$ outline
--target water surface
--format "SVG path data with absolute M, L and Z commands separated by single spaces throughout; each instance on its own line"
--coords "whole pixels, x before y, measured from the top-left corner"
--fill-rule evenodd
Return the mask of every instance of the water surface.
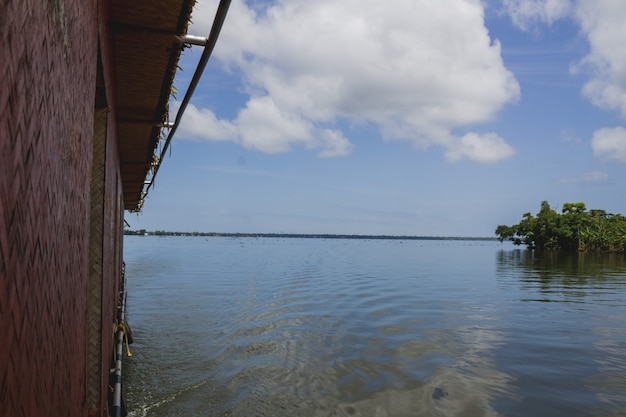
M 626 268 L 623 255 L 564 254 L 540 254 L 489 241 L 360 240 L 197 237 L 125 237 L 125 256 L 129 294 L 127 310 L 134 337 L 133 356 L 124 361 L 125 391 L 132 416 L 626 416 Z

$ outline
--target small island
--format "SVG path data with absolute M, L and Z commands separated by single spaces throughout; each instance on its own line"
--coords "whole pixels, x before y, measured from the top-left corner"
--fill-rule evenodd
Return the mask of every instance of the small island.
M 500 241 L 509 240 L 516 245 L 525 245 L 530 249 L 549 250 L 619 252 L 626 252 L 626 217 L 620 214 L 611 214 L 603 210 L 595 209 L 587 210 L 584 202 L 564 203 L 560 214 L 550 207 L 548 201 L 542 201 L 539 212 L 534 217 L 530 212 L 523 214 L 522 219 L 519 223 L 511 226 L 500 225 L 494 230 Z

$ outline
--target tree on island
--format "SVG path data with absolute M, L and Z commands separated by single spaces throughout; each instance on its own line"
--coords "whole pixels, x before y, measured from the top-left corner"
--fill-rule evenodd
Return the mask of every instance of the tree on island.
M 626 217 L 620 214 L 610 214 L 603 210 L 593 209 L 587 211 L 585 203 L 564 203 L 561 215 L 551 208 L 547 201 L 542 201 L 539 212 L 534 216 L 529 212 L 524 214 L 520 223 L 510 226 L 500 225 L 494 230 L 500 241 L 509 240 L 516 245 L 525 245 L 530 249 L 559 250 L 589 250 L 609 252 L 626 252 Z

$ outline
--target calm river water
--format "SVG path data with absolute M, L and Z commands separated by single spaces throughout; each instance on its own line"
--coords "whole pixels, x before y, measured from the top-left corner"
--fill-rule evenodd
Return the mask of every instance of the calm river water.
M 492 241 L 360 240 L 197 237 L 125 237 L 129 320 L 135 341 L 123 366 L 126 398 L 131 416 L 290 416 L 553 416 L 626 416 L 626 263 L 623 255 L 541 254 Z

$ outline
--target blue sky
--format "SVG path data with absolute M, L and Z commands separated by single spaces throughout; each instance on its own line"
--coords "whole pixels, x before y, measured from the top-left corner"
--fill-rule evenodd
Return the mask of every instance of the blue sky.
M 251 1 L 233 0 L 215 51 L 187 110 L 141 213 L 125 215 L 132 229 L 226 232 L 375 234 L 449 236 L 493 236 L 496 225 L 517 223 L 525 212 L 537 213 L 541 200 L 547 200 L 558 211 L 564 202 L 585 202 L 588 208 L 601 208 L 613 213 L 626 213 L 626 25 L 626 3 L 622 0 L 385 0 L 317 0 Z M 208 35 L 218 1 L 200 1 L 196 5 L 189 34 Z M 181 100 L 202 51 L 196 47 L 184 51 L 175 85 Z

